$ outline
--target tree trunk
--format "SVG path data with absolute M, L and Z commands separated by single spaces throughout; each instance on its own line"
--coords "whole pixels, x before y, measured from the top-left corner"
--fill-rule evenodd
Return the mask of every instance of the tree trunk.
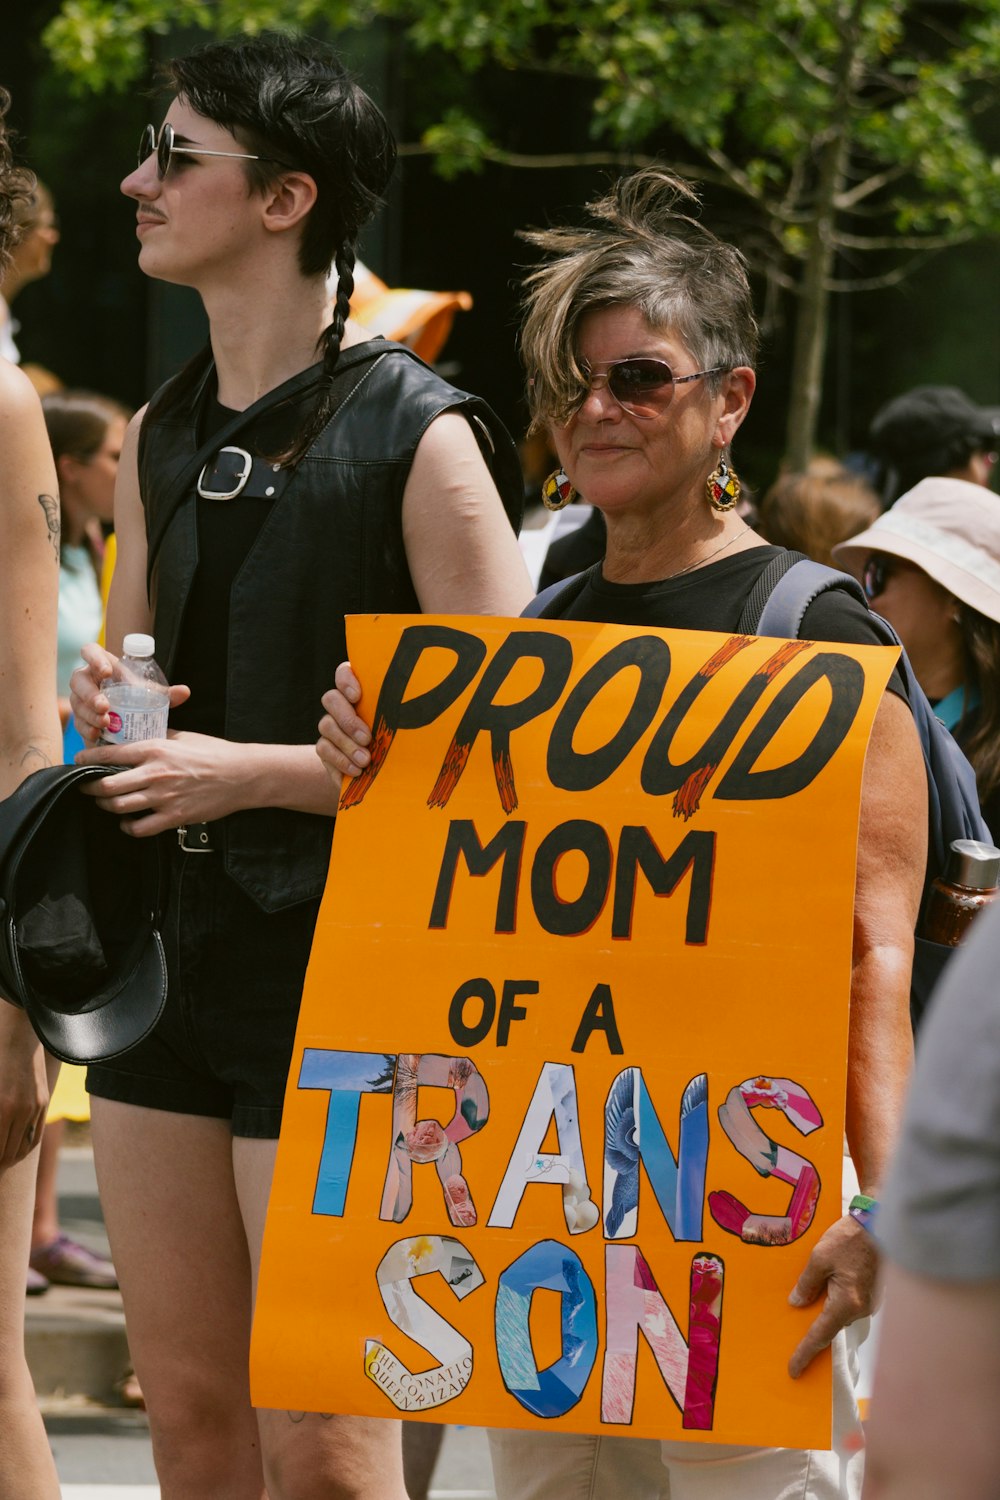
M 786 441 L 785 462 L 792 472 L 802 472 L 813 453 L 823 386 L 823 374 L 829 322 L 830 280 L 834 257 L 833 234 L 836 196 L 843 188 L 848 154 L 845 136 L 839 135 L 826 148 L 819 178 L 817 213 L 811 228 L 797 311 Z
M 791 377 L 791 391 L 786 432 L 785 464 L 794 472 L 804 471 L 813 453 L 823 387 L 823 375 L 829 323 L 830 282 L 835 252 L 834 237 L 837 198 L 845 187 L 850 154 L 850 117 L 862 42 L 858 22 L 863 0 L 854 0 L 844 18 L 844 48 L 840 62 L 838 86 L 828 128 L 830 135 L 822 150 L 817 184 L 815 212 L 810 228 L 804 268 L 800 286 Z

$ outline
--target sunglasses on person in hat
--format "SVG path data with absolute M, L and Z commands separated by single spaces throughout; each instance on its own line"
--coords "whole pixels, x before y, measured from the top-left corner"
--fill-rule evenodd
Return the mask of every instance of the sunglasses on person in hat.
M 898 559 L 886 554 L 873 553 L 865 565 L 862 576 L 862 584 L 867 600 L 872 602 L 883 593 L 890 578 L 899 568 Z

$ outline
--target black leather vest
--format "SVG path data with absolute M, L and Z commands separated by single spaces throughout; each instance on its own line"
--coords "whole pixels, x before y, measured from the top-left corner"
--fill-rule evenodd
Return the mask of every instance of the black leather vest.
M 405 347 L 378 339 L 343 351 L 336 375 L 350 390 L 277 499 L 231 589 L 225 737 L 236 742 L 314 744 L 323 693 L 332 685 L 335 668 L 346 657 L 345 614 L 418 612 L 420 607 L 408 571 L 402 532 L 402 496 L 417 444 L 430 423 L 445 410 L 458 410 L 469 419 L 515 530 L 520 522 L 524 490 L 516 450 L 507 432 L 485 402 L 449 386 Z M 158 415 L 164 392 L 157 393 L 142 428 L 139 450 L 139 479 L 148 537 L 158 539 L 149 579 L 158 658 L 169 679 L 199 554 L 194 483 L 178 499 L 176 479 L 197 453 L 197 389 L 187 401 Z M 224 820 L 222 844 L 226 871 L 267 912 L 321 896 L 328 868 L 333 818 L 277 808 L 242 810 Z M 317 380 L 316 367 L 269 393 L 274 403 Z M 261 410 L 260 402 L 246 413 L 248 421 Z M 239 443 L 233 433 L 219 441 Z

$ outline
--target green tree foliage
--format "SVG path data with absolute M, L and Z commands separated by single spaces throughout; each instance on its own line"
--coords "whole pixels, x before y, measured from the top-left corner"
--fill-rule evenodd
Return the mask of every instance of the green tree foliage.
M 1000 160 L 988 147 L 999 139 L 1000 0 L 706 0 L 699 5 L 663 0 L 364 0 L 87 0 L 67 0 L 45 35 L 52 56 L 87 88 L 128 87 L 144 65 L 144 34 L 184 23 L 224 32 L 325 23 L 346 30 L 386 18 L 405 30 L 410 47 L 472 76 L 486 64 L 536 73 L 542 100 L 563 76 L 590 81 L 592 149 L 557 160 L 634 162 L 654 153 L 740 200 L 749 220 L 747 240 L 775 298 L 790 293 L 797 305 L 793 390 L 786 447 L 792 464 L 804 463 L 815 439 L 831 293 L 891 285 L 917 261 L 940 248 L 1000 231 Z M 448 175 L 475 168 L 487 159 L 523 166 L 554 161 L 515 152 L 468 104 L 467 84 L 424 133 L 419 149 L 433 152 Z

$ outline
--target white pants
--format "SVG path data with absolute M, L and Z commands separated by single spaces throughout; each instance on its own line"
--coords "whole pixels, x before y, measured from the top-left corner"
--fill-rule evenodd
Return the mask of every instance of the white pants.
M 863 1454 L 853 1386 L 857 1370 L 857 1346 L 868 1322 L 863 1320 L 833 1341 L 833 1448 L 829 1451 L 809 1451 L 569 1434 L 561 1432 L 493 1430 L 489 1434 L 497 1500 L 859 1500 L 863 1473 Z
M 868 1334 L 869 1319 L 861 1319 L 839 1334 L 832 1345 L 833 1445 L 829 1451 L 762 1448 L 538 1431 L 491 1430 L 489 1436 L 497 1500 L 859 1500 L 863 1476 L 863 1440 L 855 1394 L 859 1368 L 858 1351 Z M 844 1196 L 847 1201 L 857 1189 L 851 1161 L 845 1156 Z

